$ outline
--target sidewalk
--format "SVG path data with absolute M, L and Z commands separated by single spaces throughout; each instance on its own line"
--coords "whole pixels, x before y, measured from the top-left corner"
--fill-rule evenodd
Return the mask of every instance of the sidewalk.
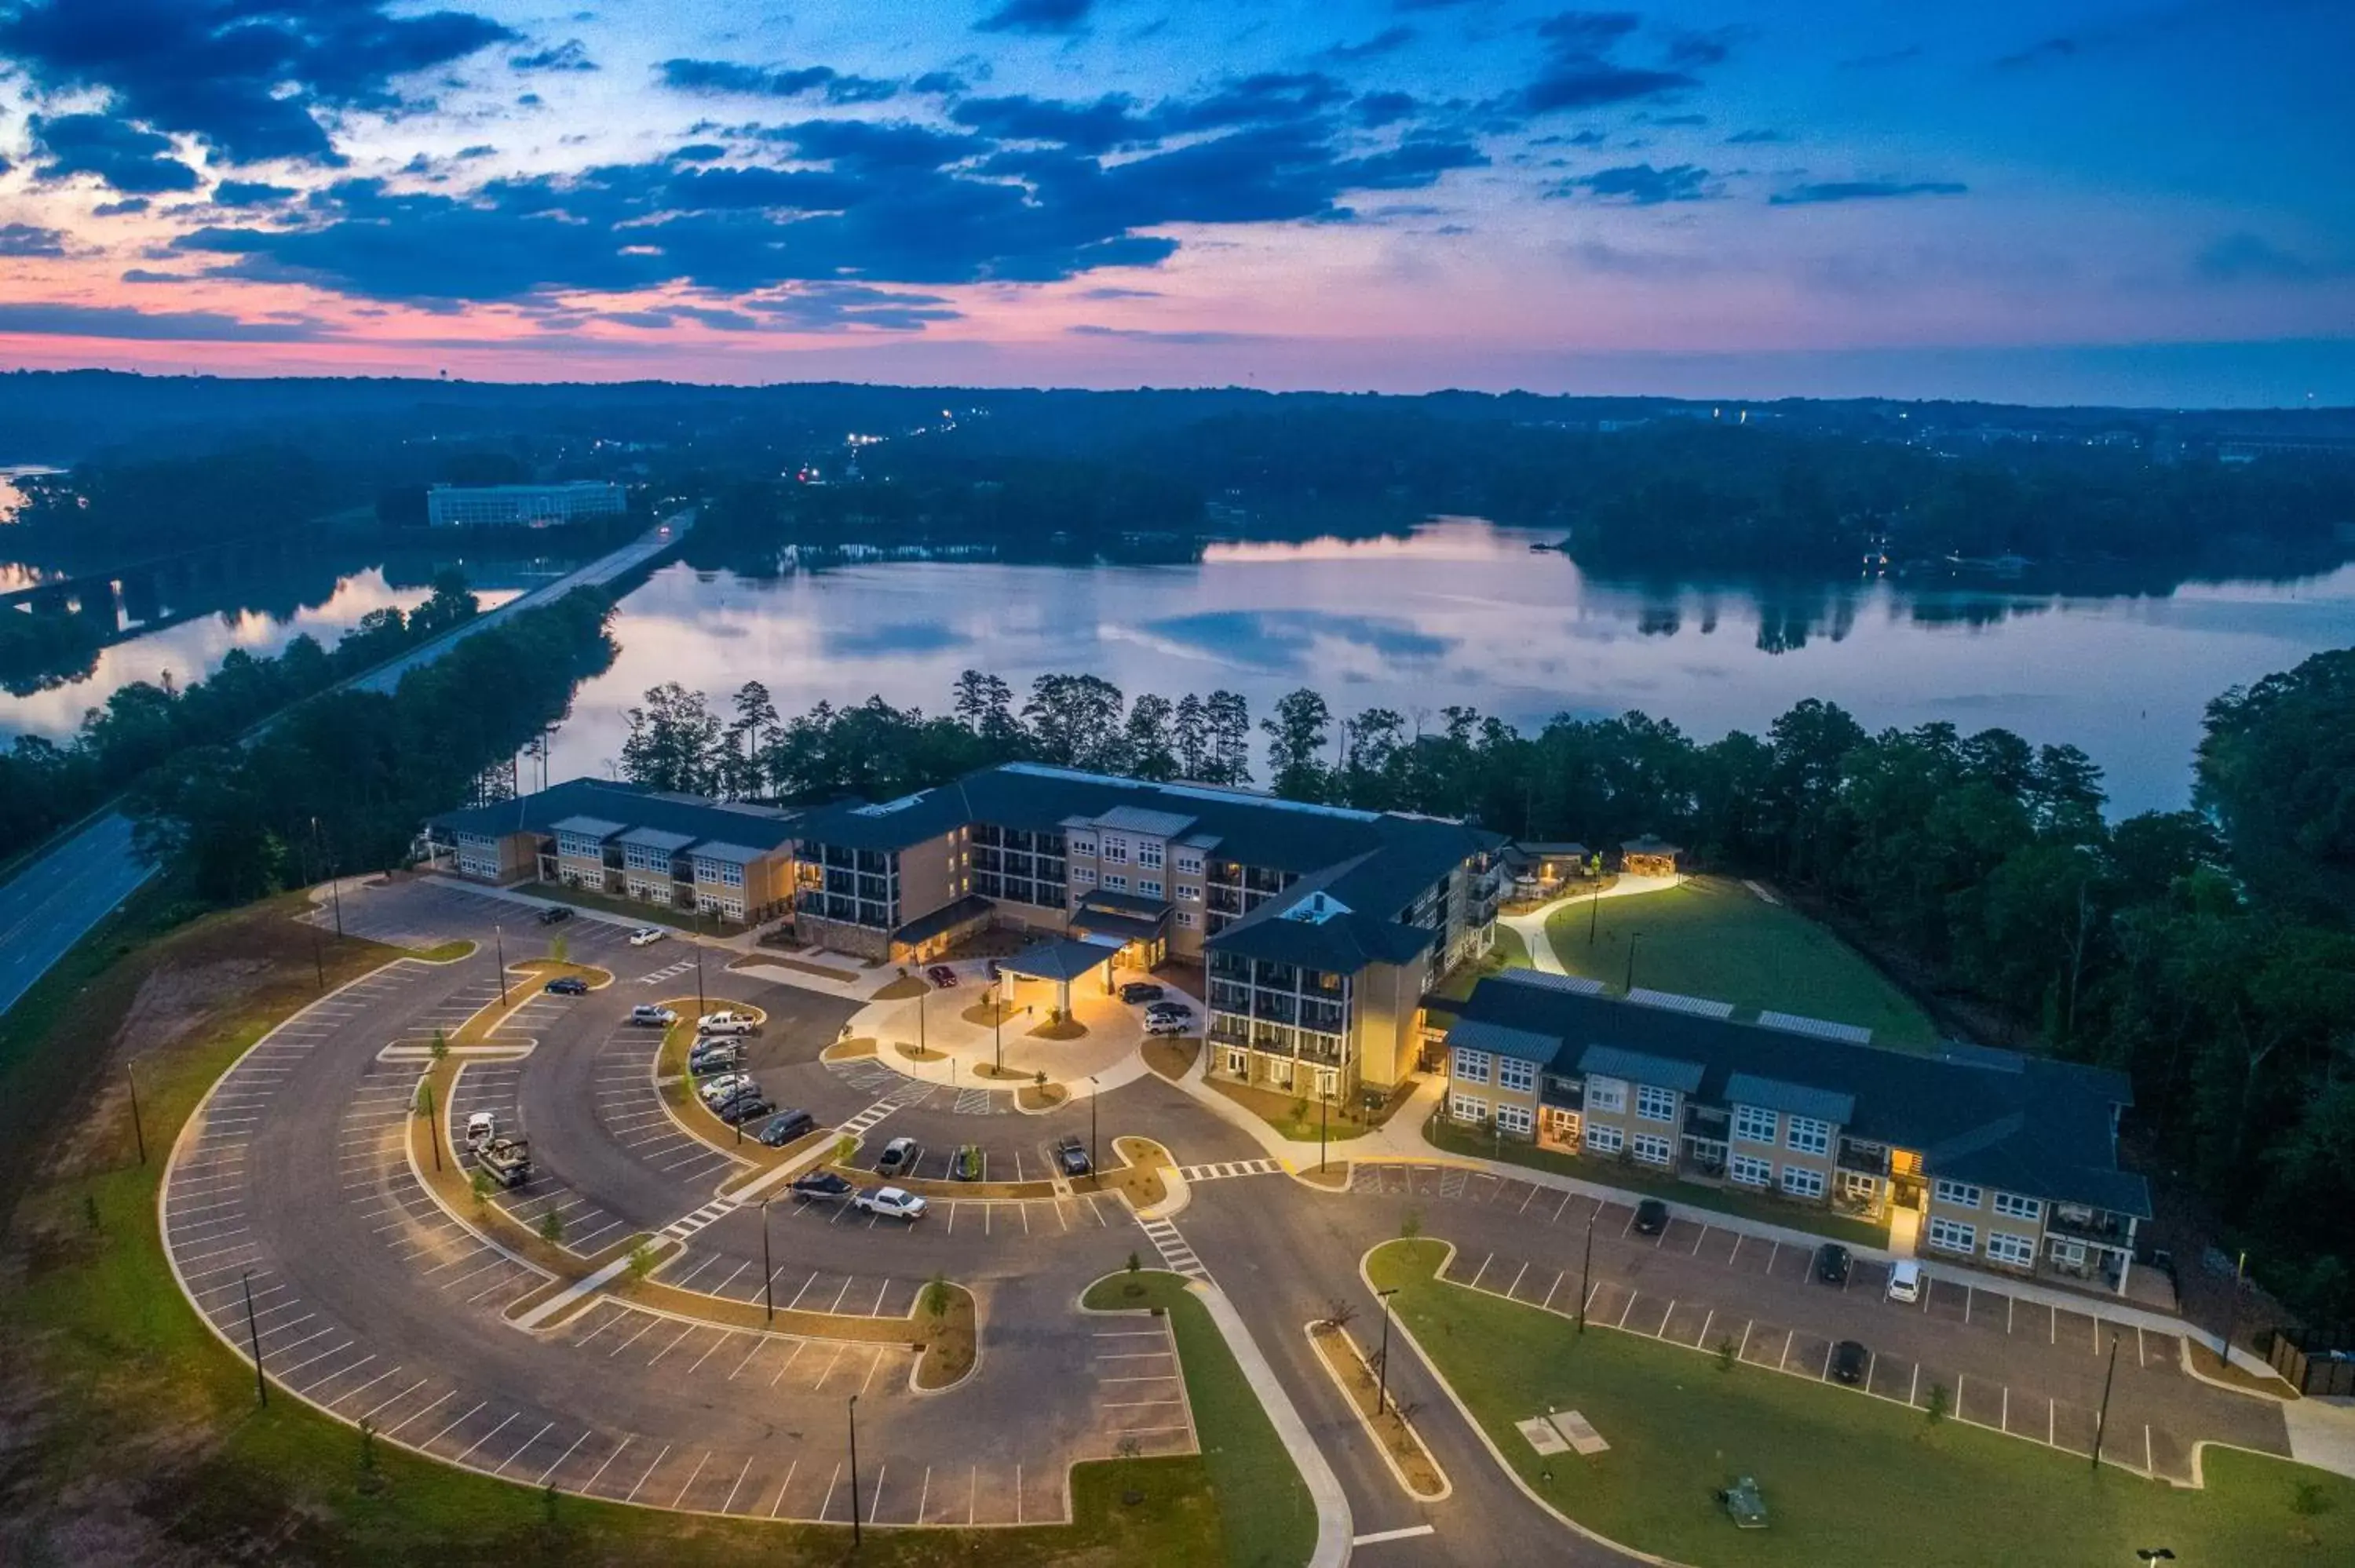
M 1569 972 L 1560 960 L 1545 932 L 1546 918 L 1566 906 L 1585 905 L 1598 899 L 1653 893 L 1677 885 L 1678 878 L 1671 876 L 1634 876 L 1622 874 L 1613 885 L 1598 893 L 1584 891 L 1566 895 L 1520 915 L 1498 916 L 1496 923 L 1519 935 L 1529 954 L 1532 967 L 1542 973 L 1565 974 Z
M 1342 1568 L 1350 1561 L 1353 1542 L 1351 1515 L 1342 1486 L 1235 1307 L 1217 1286 L 1197 1281 L 1188 1287 L 1201 1299 L 1298 1469 L 1315 1504 L 1317 1520 L 1317 1542 L 1308 1561 L 1308 1568 Z

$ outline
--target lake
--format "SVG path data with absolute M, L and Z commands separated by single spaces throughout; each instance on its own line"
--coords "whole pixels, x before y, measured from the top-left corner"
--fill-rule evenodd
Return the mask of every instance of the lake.
M 1639 707 L 1706 740 L 1738 727 L 1760 734 L 1775 715 L 1808 695 L 1838 702 L 1872 728 L 1945 719 L 1966 730 L 2005 726 L 2037 743 L 2075 743 L 2106 769 L 2115 811 L 2186 805 L 2203 705 L 2220 692 L 2355 640 L 2355 565 L 2298 582 L 2204 582 L 2148 593 L 2073 593 L 2025 585 L 1869 581 L 1779 590 L 1751 585 L 1650 587 L 1593 579 L 1565 556 L 1529 546 L 1552 537 L 1453 518 L 1426 524 L 1406 539 L 1214 544 L 1196 565 L 1087 567 L 896 559 L 760 577 L 667 567 L 626 598 L 613 627 L 623 651 L 611 671 L 584 686 L 551 748 L 550 777 L 605 772 L 626 734 L 625 712 L 649 685 L 674 680 L 709 693 L 718 707 L 747 679 L 765 683 L 782 713 L 868 697 L 943 710 L 961 669 L 993 671 L 1022 690 L 1041 672 L 1094 673 L 1129 694 L 1241 691 L 1258 716 L 1284 691 L 1311 684 L 1341 714 L 1384 705 L 1435 725 L 1441 706 L 1465 703 L 1531 729 L 1557 712 L 1593 717 Z

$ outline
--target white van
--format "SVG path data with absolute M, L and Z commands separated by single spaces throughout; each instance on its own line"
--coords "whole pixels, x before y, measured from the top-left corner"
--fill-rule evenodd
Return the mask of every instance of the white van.
M 1902 1260 L 1893 1265 L 1886 1292 L 1888 1300 L 1903 1304 L 1914 1304 L 1920 1300 L 1923 1278 L 1920 1263 L 1911 1260 Z

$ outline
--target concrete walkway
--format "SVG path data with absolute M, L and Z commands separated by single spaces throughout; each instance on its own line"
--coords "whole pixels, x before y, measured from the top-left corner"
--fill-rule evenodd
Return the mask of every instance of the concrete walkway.
M 1188 1287 L 1199 1297 L 1295 1464 L 1315 1504 L 1317 1521 L 1317 1542 L 1308 1561 L 1309 1568 L 1342 1568 L 1350 1559 L 1353 1539 L 1351 1514 L 1341 1484 L 1234 1306 L 1217 1286 L 1197 1281 Z
M 2355 1478 L 2355 1400 L 2334 1398 L 2302 1398 L 2286 1403 L 2283 1410 L 2294 1460 L 2347 1477 Z
M 1499 915 L 1496 923 L 1518 934 L 1529 951 L 1533 968 L 1544 973 L 1562 974 L 1571 973 L 1560 960 L 1545 930 L 1547 917 L 1567 906 L 1586 905 L 1598 899 L 1655 893 L 1677 885 L 1679 879 L 1673 876 L 1634 876 L 1622 874 L 1613 885 L 1598 893 L 1583 891 L 1565 895 L 1530 911 L 1513 916 Z

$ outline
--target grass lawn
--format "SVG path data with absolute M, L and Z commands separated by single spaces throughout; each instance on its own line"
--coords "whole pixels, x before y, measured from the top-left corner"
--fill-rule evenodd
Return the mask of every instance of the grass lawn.
M 149 1160 L 139 1164 L 119 1094 L 91 1116 L 58 1117 L 16 1142 L 17 1171 L 36 1173 L 9 1219 L 0 1289 L 0 1394 L 9 1414 L 0 1441 L 11 1504 L 0 1522 L 0 1560 L 16 1563 L 189 1559 L 346 1563 L 417 1562 L 655 1565 L 852 1562 L 847 1530 L 719 1521 L 541 1494 L 378 1446 L 381 1486 L 362 1490 L 356 1432 L 283 1394 L 257 1410 L 250 1370 L 211 1336 L 178 1291 L 158 1245 L 155 1196 L 165 1150 L 203 1092 L 254 1038 L 316 993 L 309 938 L 283 899 L 176 926 L 135 899 L 133 908 L 80 948 L 0 1022 L 0 1107 L 23 1118 L 51 1061 L 72 1061 L 84 1086 L 118 1030 L 134 1030 Z M 1216 1561 L 1220 1551 L 1219 1505 L 1205 1461 L 1190 1457 L 1088 1464 L 1073 1472 L 1075 1525 L 1009 1530 L 871 1532 L 856 1562 L 900 1568 L 1019 1568 Z M 325 950 L 329 986 L 395 954 L 353 939 Z
M 1806 1205 L 1689 1181 L 1620 1160 L 1573 1156 L 1508 1137 L 1501 1139 L 1461 1127 L 1434 1111 L 1423 1126 L 1424 1141 L 1451 1153 L 1544 1170 L 1604 1186 L 1660 1197 L 1675 1206 L 1709 1210 L 1819 1234 L 1851 1245 L 1883 1247 L 1889 1243 L 1886 1226 Z
M 1635 986 L 1734 1003 L 1739 1019 L 1771 1010 L 1870 1028 L 1878 1044 L 1925 1046 L 1938 1037 L 1931 1020 L 1865 959 L 1826 929 L 1784 906 L 1768 904 L 1736 881 L 1703 876 L 1657 892 L 1574 902 L 1556 910 L 1546 921 L 1547 938 L 1564 968 L 1619 990 L 1626 983 L 1632 948 Z
M 2355 1480 L 2236 1450 L 2209 1450 L 2204 1491 L 2178 1489 L 1951 1420 L 1933 1426 L 1919 1411 L 1752 1366 L 1721 1372 L 1713 1357 L 1597 1328 L 1580 1337 L 1558 1316 L 1436 1281 L 1443 1246 L 1428 1240 L 1381 1247 L 1368 1266 L 1377 1287 L 1399 1287 L 1395 1310 L 1525 1481 L 1562 1512 L 1614 1541 L 1704 1568 L 1898 1563 L 1925 1568 L 2030 1563 L 2041 1568 L 2108 1568 L 2135 1563 L 2135 1549 L 2166 1544 L 2184 1564 L 2321 1564 L 2355 1560 Z M 1551 1409 L 1580 1411 L 1613 1446 L 1596 1457 L 1539 1457 L 1512 1424 Z M 1766 1531 L 1737 1531 L 1711 1494 L 1743 1474 L 1755 1476 L 1772 1518 Z
M 1228 1568 L 1290 1568 L 1305 1563 L 1316 1544 L 1316 1508 L 1263 1405 L 1201 1302 L 1189 1292 L 1183 1277 L 1158 1270 L 1110 1276 L 1090 1287 L 1084 1305 L 1103 1311 L 1162 1307 L 1170 1316 L 1203 1462 L 1219 1507 Z M 1162 1559 L 1172 1563 L 1212 1561 L 1208 1558 Z M 1143 1287 L 1137 1296 L 1126 1294 L 1131 1285 Z

